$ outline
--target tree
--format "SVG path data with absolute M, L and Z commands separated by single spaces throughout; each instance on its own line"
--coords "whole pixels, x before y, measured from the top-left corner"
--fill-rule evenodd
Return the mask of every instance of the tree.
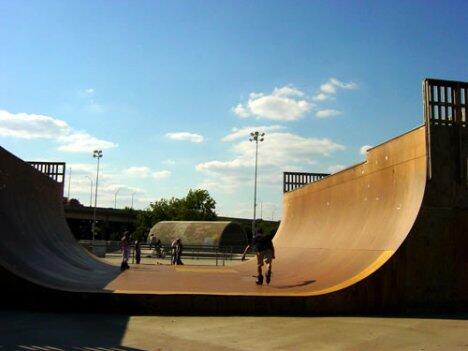
M 217 216 L 215 212 L 215 207 L 216 203 L 214 199 L 212 199 L 207 190 L 198 189 L 194 190 L 190 189 L 186 197 L 182 203 L 182 213 L 178 214 L 185 220 L 216 220 Z

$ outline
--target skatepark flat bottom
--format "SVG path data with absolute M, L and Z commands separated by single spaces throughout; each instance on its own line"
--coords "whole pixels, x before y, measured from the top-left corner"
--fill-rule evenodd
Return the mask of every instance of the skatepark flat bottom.
M 135 265 L 117 276 L 105 286 L 104 290 L 116 293 L 167 294 L 191 294 L 196 293 L 206 295 L 221 295 L 247 296 L 251 295 L 278 296 L 308 296 L 325 293 L 329 290 L 334 291 L 340 283 L 350 284 L 342 276 L 337 274 L 326 276 L 322 273 L 324 257 L 330 257 L 328 250 L 321 249 L 309 250 L 308 255 L 315 258 L 309 270 L 317 272 L 317 278 L 304 277 L 297 273 L 301 267 L 301 263 L 281 260 L 283 250 L 279 249 L 276 254 L 278 258 L 274 263 L 272 282 L 258 287 L 255 283 L 256 271 L 255 258 L 248 262 L 228 267 L 193 266 L 183 265 L 178 266 L 162 265 Z M 393 252 L 379 251 L 353 250 L 352 254 L 358 262 L 377 262 L 390 256 Z M 335 261 L 351 256 L 349 250 L 334 250 Z M 349 278 L 359 280 L 359 276 Z

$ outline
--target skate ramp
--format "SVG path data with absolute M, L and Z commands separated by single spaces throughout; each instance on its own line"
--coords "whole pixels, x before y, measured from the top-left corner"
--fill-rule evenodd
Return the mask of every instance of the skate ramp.
M 407 236 L 417 216 L 424 194 L 426 175 L 425 127 L 421 127 L 369 150 L 366 161 L 334 175 L 285 194 L 283 220 L 274 240 L 277 258 L 274 262 L 274 281 L 268 286 L 258 287 L 253 284 L 256 267 L 255 260 L 229 268 L 163 267 L 144 267 L 119 274 L 116 267 L 103 263 L 80 247 L 75 241 L 66 224 L 57 185 L 48 178 L 1 149 L 3 171 L 2 175 L 1 220 L 3 243 L 0 248 L 2 266 L 16 274 L 39 285 L 67 291 L 167 294 L 202 294 L 300 296 L 325 294 L 347 287 L 368 276 L 388 260 Z
M 452 119 L 449 126 L 426 116 L 426 124 L 368 150 L 365 161 L 335 174 L 285 194 L 282 221 L 274 240 L 276 251 L 271 285 L 255 286 L 256 260 L 229 267 L 159 266 L 142 265 L 120 273 L 117 267 L 104 263 L 84 250 L 74 239 L 65 221 L 59 185 L 5 150 L 0 148 L 0 275 L 5 283 L 3 290 L 12 300 L 34 307 L 44 300 L 47 306 L 62 306 L 148 313 L 212 313 L 216 314 L 301 313 L 327 314 L 400 312 L 410 310 L 427 311 L 467 311 L 468 282 L 468 264 L 464 250 L 468 244 L 468 171 L 465 166 L 468 155 L 468 138 L 465 100 L 461 120 Z
M 114 279 L 119 273 L 118 269 L 101 261 L 83 249 L 75 240 L 67 225 L 62 205 L 61 188 L 59 184 L 37 170 L 0 147 L 0 228 L 1 232 L 0 257 L 0 266 L 13 274 L 42 286 L 57 289 L 76 291 L 103 290 L 108 282 Z

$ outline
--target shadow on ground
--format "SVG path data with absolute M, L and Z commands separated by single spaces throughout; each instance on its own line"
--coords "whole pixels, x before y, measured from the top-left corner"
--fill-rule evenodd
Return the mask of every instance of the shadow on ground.
M 114 315 L 62 314 L 50 314 L 15 311 L 0 311 L 0 350 L 27 350 L 56 351 L 60 350 L 115 351 L 139 351 L 139 349 L 120 346 L 125 333 L 129 318 L 125 316 Z

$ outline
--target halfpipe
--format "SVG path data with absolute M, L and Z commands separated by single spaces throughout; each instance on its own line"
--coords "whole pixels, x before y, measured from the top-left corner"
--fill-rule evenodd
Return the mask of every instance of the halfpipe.
M 0 147 L 0 271 L 4 293 L 9 295 L 8 303 L 36 308 L 55 309 L 83 309 L 139 312 L 143 313 L 224 314 L 333 314 L 423 312 L 467 312 L 468 298 L 468 264 L 465 252 L 468 232 L 468 131 L 466 127 L 466 103 L 462 114 L 449 126 L 437 123 L 437 118 L 427 113 L 424 125 L 370 149 L 364 162 L 284 195 L 282 223 L 275 237 L 276 257 L 271 285 L 258 287 L 254 284 L 255 262 L 250 261 L 233 267 L 142 266 L 120 273 L 119 268 L 101 261 L 81 248 L 74 239 L 65 221 L 59 186 L 52 180 Z M 430 80 L 424 84 L 444 84 L 461 83 Z M 432 101 L 426 97 L 426 105 Z

